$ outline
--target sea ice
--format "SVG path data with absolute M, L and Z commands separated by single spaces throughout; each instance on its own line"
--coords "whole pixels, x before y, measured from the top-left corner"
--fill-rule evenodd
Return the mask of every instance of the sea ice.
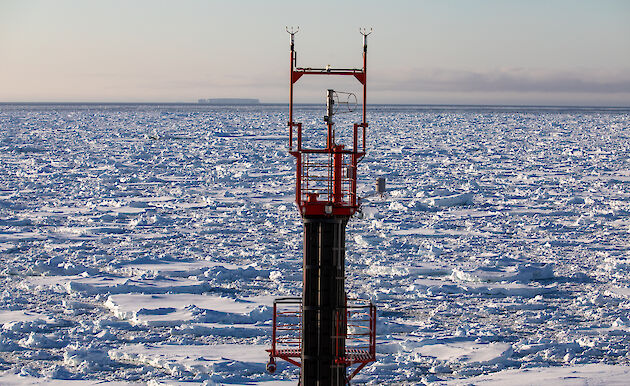
M 231 107 L 156 105 L 0 105 L 0 384 L 86 385 L 105 382 L 124 384 L 295 384 L 300 370 L 281 361 L 274 376 L 264 371 L 270 339 L 272 298 L 301 295 L 302 221 L 294 205 L 294 158 L 287 152 L 286 106 Z M 630 146 L 630 115 L 627 109 L 463 108 L 398 106 L 370 106 L 367 135 L 368 151 L 358 170 L 363 210 L 348 223 L 346 251 L 346 286 L 349 298 L 369 299 L 377 303 L 377 362 L 364 367 L 355 379 L 360 384 L 450 383 L 457 384 L 625 384 L 630 363 Z M 298 106 L 294 117 L 310 129 L 320 129 L 322 106 Z M 341 138 L 359 116 L 347 114 L 335 124 Z M 382 197 L 374 191 L 376 177 L 386 177 L 388 190 Z

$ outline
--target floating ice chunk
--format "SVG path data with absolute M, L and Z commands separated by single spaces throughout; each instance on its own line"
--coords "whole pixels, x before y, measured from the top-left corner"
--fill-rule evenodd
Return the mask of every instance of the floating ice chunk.
M 454 269 L 451 276 L 453 280 L 477 282 L 526 282 L 538 280 L 548 280 L 554 278 L 554 265 L 549 263 L 531 263 L 527 264 L 520 264 L 515 266 L 501 267 L 482 267 L 472 270 L 463 270 L 459 268 Z
M 630 324 L 630 322 L 626 319 L 617 318 L 612 324 L 613 327 L 628 327 Z
M 45 331 L 51 329 L 59 325 L 53 320 L 48 318 L 43 318 L 45 319 L 40 319 L 20 321 L 8 322 L 3 324 L 3 329 L 7 331 L 24 333 L 28 332 Z
M 464 193 L 447 196 L 443 196 L 433 197 L 428 200 L 428 204 L 434 207 L 449 207 L 458 206 L 473 205 L 473 194 L 468 192 Z
M 0 352 L 13 352 L 18 350 L 22 348 L 17 344 L 13 338 L 13 337 L 11 333 L 8 337 L 5 332 L 0 332 Z
M 11 253 L 17 251 L 18 247 L 17 248 L 16 244 L 7 242 L 0 242 L 0 253 L 6 254 Z
M 96 306 L 92 304 L 78 301 L 74 301 L 66 299 L 64 299 L 63 301 L 62 299 L 62 304 L 66 309 L 71 310 L 84 310 L 82 311 L 94 309 Z
M 419 356 L 426 356 L 433 357 L 442 362 L 454 364 L 471 366 L 488 365 L 504 362 L 513 354 L 512 344 L 506 343 L 477 343 L 474 341 L 459 341 L 436 344 L 428 344 L 417 348 L 413 350 L 417 361 Z
M 272 316 L 272 311 L 270 307 L 263 305 L 259 305 L 255 308 L 245 313 L 234 313 L 211 310 L 204 310 L 203 313 L 196 315 L 192 320 L 199 322 L 215 322 L 227 324 L 237 323 L 238 324 L 245 323 L 264 322 L 269 320 Z
M 467 288 L 454 284 L 441 284 L 439 285 L 435 285 L 427 288 L 426 292 L 430 295 L 457 294 L 467 292 Z
M 80 264 L 69 261 L 60 256 L 56 256 L 54 257 L 37 261 L 31 269 L 33 273 L 63 275 L 75 275 L 90 271 L 94 271 Z M 41 258 L 45 258 L 45 256 L 40 256 Z
M 437 364 L 439 365 L 435 365 L 430 368 L 429 367 L 429 372 L 434 374 L 445 373 L 451 373 L 452 371 L 450 365 L 446 364 Z
M 574 225 L 577 226 L 586 226 L 591 224 L 595 221 L 592 215 L 582 215 L 575 221 Z
M 53 335 L 46 335 L 39 333 L 31 332 L 28 338 L 20 339 L 19 343 L 21 346 L 29 348 L 59 348 L 63 347 L 68 343 L 60 339 L 58 339 Z
M 43 372 L 46 378 L 66 380 L 72 379 L 74 375 L 69 371 L 65 367 L 58 364 L 53 364 L 53 365 L 45 369 Z M 63 381 L 66 382 L 68 381 Z
M 452 282 L 443 281 L 443 283 L 426 286 L 424 290 L 428 294 L 433 296 L 438 295 L 448 295 L 464 293 L 473 294 L 478 294 L 496 296 L 512 296 L 533 297 L 537 295 L 555 291 L 555 288 L 541 287 L 516 283 L 511 283 L 497 284 L 491 283 L 483 285 L 479 283 L 471 282 L 462 285 Z M 423 285 L 415 281 L 414 285 L 416 289 L 422 291 Z
M 140 309 L 136 311 L 136 315 L 167 315 L 167 314 L 175 312 L 177 309 L 173 307 L 160 307 L 156 308 L 150 308 L 152 309 L 140 308 Z
M 630 367 L 623 365 L 610 365 L 600 363 L 596 364 L 590 364 L 556 367 L 554 366 L 550 367 L 544 366 L 533 368 L 511 369 L 490 374 L 480 375 L 472 378 L 451 380 L 446 385 L 479 384 L 495 386 L 506 385 L 516 386 L 535 385 L 557 385 L 561 386 L 578 385 L 596 385 L 600 386 L 615 385 L 627 385 L 630 374 Z
M 392 211 L 406 212 L 408 209 L 406 206 L 401 203 L 397 201 L 393 201 L 389 206 L 389 210 Z
M 568 200 L 567 199 L 567 204 L 574 205 L 584 204 L 585 202 L 584 198 L 575 196 L 576 197 L 573 197 Z
M 438 257 L 444 253 L 444 249 L 436 245 L 431 245 L 428 250 L 430 253 L 436 257 Z
M 269 333 L 268 328 L 264 328 L 254 325 L 238 325 L 238 326 L 215 323 L 196 323 L 192 324 L 187 324 L 171 329 L 171 334 L 176 335 L 184 335 L 207 336 L 215 335 L 216 336 L 223 336 L 237 338 L 243 338 L 265 336 Z
M 25 323 L 33 322 L 32 326 L 45 324 L 53 320 L 44 315 L 28 311 L 20 310 L 0 310 L 0 324 L 3 324 L 3 328 L 7 330 L 19 331 L 14 326 L 24 326 L 26 324 L 19 324 L 27 322 Z M 19 330 L 20 331 L 26 331 L 20 327 Z
M 630 288 L 628 287 L 613 287 L 604 291 L 604 295 L 606 296 L 615 298 L 620 299 L 630 299 Z
M 611 304 L 617 304 L 618 300 L 614 298 L 609 297 L 604 294 L 600 293 L 596 293 L 595 295 L 590 298 L 590 303 L 599 306 L 603 306 L 610 303 Z
M 618 256 L 608 256 L 604 258 L 604 262 L 601 266 L 602 269 L 607 271 L 614 272 L 626 271 L 630 269 L 630 260 L 624 257 Z
M 74 367 L 78 367 L 80 373 L 86 373 L 88 374 L 94 371 L 105 370 L 109 369 L 116 363 L 110 359 L 106 351 L 101 350 L 96 347 L 87 346 L 87 347 L 76 344 L 67 347 L 64 351 L 64 365 Z
M 127 345 L 119 349 L 109 350 L 109 357 L 115 361 L 122 361 L 139 365 L 147 365 L 165 370 L 172 375 L 181 375 L 187 372 L 197 376 L 201 376 L 216 382 L 224 383 L 223 381 L 229 379 L 231 383 L 247 383 L 251 382 L 250 378 L 237 375 L 243 372 L 234 369 L 246 369 L 247 374 L 256 376 L 257 381 L 265 381 L 274 379 L 266 371 L 266 363 L 268 359 L 267 346 L 252 344 L 189 345 L 137 345 Z
M 99 339 L 101 342 L 106 341 L 113 341 L 118 340 L 118 337 L 116 335 L 112 334 L 110 330 L 108 329 L 106 329 L 101 331 L 97 334 L 96 335 Z
M 254 265 L 244 267 L 239 267 L 234 269 L 221 266 L 215 266 L 211 268 L 204 273 L 205 277 L 216 280 L 220 282 L 230 282 L 242 280 L 250 280 L 259 277 L 269 278 L 270 270 L 262 270 L 255 267 Z
M 369 242 L 361 235 L 355 235 L 354 237 L 354 241 L 358 247 L 366 248 L 370 246 Z
M 73 279 L 64 284 L 68 293 L 79 292 L 92 295 L 101 294 L 112 294 L 135 293 L 153 294 L 176 293 L 202 293 L 210 291 L 214 288 L 206 281 L 200 281 L 195 279 L 181 278 L 174 278 L 167 280 L 148 279 L 136 280 L 125 278 L 102 277 L 79 279 Z
M 450 272 L 450 268 L 437 263 L 425 263 L 421 264 L 417 264 L 411 267 L 404 267 L 392 265 L 382 266 L 384 265 L 372 265 L 367 269 L 366 274 L 372 276 L 439 276 L 448 274 Z
M 377 219 L 382 217 L 381 211 L 377 207 L 371 206 L 369 207 L 368 206 L 361 208 L 360 212 L 363 218 L 370 219 Z
M 146 212 L 145 208 L 133 206 L 123 206 L 121 207 L 113 208 L 112 211 L 117 214 L 117 215 L 122 217 L 125 216 L 132 216 L 141 214 Z
M 128 320 L 135 325 L 164 326 L 178 326 L 192 322 L 201 323 L 248 324 L 267 321 L 271 318 L 271 308 L 267 305 L 272 302 L 269 297 L 235 299 L 210 295 L 178 294 L 151 295 L 141 294 L 120 294 L 109 296 L 104 305 L 118 318 Z
M 436 189 L 429 192 L 431 196 L 439 196 L 443 197 L 455 195 L 456 194 L 452 191 L 448 189 L 442 188 L 438 189 Z
M 405 267 L 384 266 L 378 265 L 372 265 L 367 269 L 366 274 L 370 276 L 409 276 L 409 269 Z
M 428 211 L 432 209 L 425 203 L 421 201 L 411 200 L 407 205 L 408 208 L 417 211 Z
M 519 265 L 516 271 L 515 280 L 517 281 L 524 282 L 538 280 L 549 280 L 555 277 L 554 269 L 555 271 L 555 265 L 551 263 L 529 263 L 524 265 Z
M 222 265 L 230 269 L 235 269 L 239 267 L 232 264 L 218 263 L 204 260 L 200 261 L 186 261 L 182 262 L 164 261 L 159 261 L 143 259 L 139 259 L 130 263 L 121 263 L 121 268 L 117 268 L 112 272 L 131 277 L 139 277 L 144 276 L 154 278 L 159 276 L 164 277 L 176 277 L 187 278 L 191 276 L 203 275 L 209 269 L 218 265 Z
M 24 366 L 20 369 L 19 376 L 23 378 L 28 377 L 40 378 L 42 376 L 38 371 L 38 370 L 28 365 L 27 365 L 25 366 Z M 3 379 L 1 378 L 0 378 L 1 381 Z
M 269 275 L 269 279 L 272 281 L 279 283 L 280 283 L 283 276 L 282 272 L 280 271 L 272 271 Z

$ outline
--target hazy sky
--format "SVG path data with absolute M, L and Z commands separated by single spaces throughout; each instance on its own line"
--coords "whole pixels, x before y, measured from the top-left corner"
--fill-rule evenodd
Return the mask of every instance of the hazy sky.
M 264 102 L 286 102 L 288 95 L 288 38 L 284 25 L 300 25 L 296 41 L 299 66 L 359 67 L 361 63 L 361 25 L 375 28 L 369 40 L 368 68 L 369 101 L 376 103 L 550 104 L 630 106 L 630 0 L 500 0 L 319 1 L 107 0 L 0 0 L 0 101 L 118 101 L 193 102 L 200 98 L 236 97 L 257 98 Z M 326 88 L 355 91 L 359 82 L 313 77 L 300 79 L 295 90 L 299 101 L 323 102 Z

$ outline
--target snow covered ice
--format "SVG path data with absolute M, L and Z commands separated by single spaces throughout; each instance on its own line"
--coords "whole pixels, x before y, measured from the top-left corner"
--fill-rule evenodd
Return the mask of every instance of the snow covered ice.
M 281 361 L 274 376 L 265 372 L 273 297 L 301 295 L 301 220 L 294 204 L 294 160 L 287 154 L 286 106 L 226 107 L 197 106 L 89 105 L 38 106 L 2 105 L 0 109 L 0 384 L 94 384 L 98 382 L 170 384 L 297 384 L 298 369 Z M 378 360 L 357 374 L 357 383 L 517 384 L 554 383 L 624 384 L 630 372 L 630 111 L 616 109 L 557 109 L 427 108 L 376 106 L 369 109 L 368 155 L 360 165 L 363 210 L 348 225 L 346 288 L 352 298 L 371 299 L 378 307 Z M 320 121 L 323 107 L 300 108 L 297 120 L 309 124 Z M 387 177 L 388 193 L 382 197 L 373 193 L 376 177 Z

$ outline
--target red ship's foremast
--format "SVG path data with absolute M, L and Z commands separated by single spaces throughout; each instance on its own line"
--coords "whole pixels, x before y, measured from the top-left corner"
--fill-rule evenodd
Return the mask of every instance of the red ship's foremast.
M 366 153 L 366 131 L 368 124 L 366 120 L 367 38 L 371 31 L 361 30 L 363 37 L 363 67 L 359 69 L 309 68 L 297 67 L 294 38 L 297 31 L 286 29 L 290 36 L 289 151 L 296 159 L 296 203 L 303 218 L 304 232 L 303 292 L 301 298 L 281 298 L 274 302 L 272 341 L 268 371 L 275 372 L 275 359 L 279 358 L 301 367 L 300 382 L 301 386 L 346 385 L 367 364 L 374 361 L 376 356 L 375 343 L 376 309 L 373 304 L 349 301 L 345 292 L 345 227 L 350 218 L 361 206 L 357 193 L 357 165 Z M 320 75 L 353 76 L 363 85 L 362 122 L 353 124 L 351 144 L 337 144 L 334 131 L 335 91 L 328 89 L 326 97 L 326 139 L 322 147 L 304 147 L 302 123 L 293 121 L 294 84 L 304 75 Z M 348 374 L 348 367 L 359 365 Z

